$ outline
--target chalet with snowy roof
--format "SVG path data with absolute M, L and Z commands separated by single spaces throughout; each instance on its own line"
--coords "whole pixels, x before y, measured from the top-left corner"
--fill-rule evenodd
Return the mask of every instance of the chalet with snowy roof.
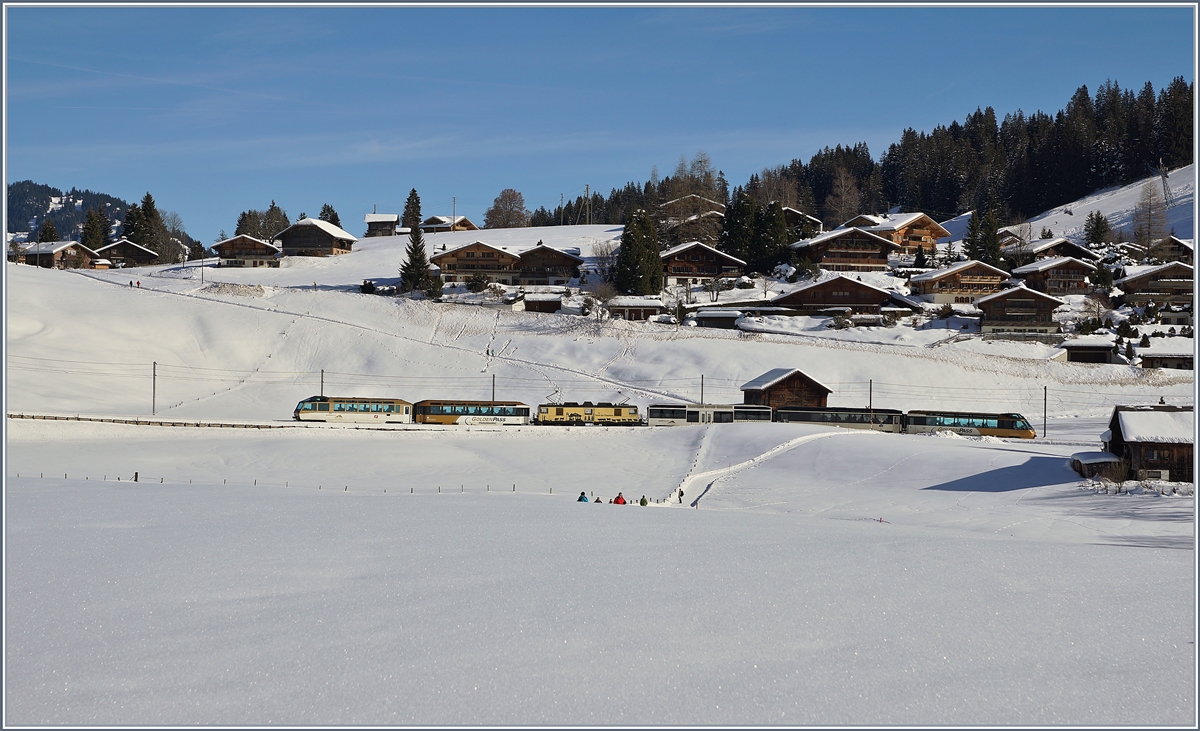
M 400 218 L 398 214 L 383 214 L 373 213 L 371 214 L 366 214 L 364 220 L 367 226 L 367 230 L 363 237 L 374 237 L 393 236 L 397 235 L 397 230 Z
M 440 269 L 445 282 L 466 282 L 477 274 L 486 277 L 489 281 L 507 285 L 516 284 L 517 275 L 516 266 L 520 258 L 520 252 L 509 247 L 497 246 L 480 240 L 450 249 L 444 249 L 430 257 L 430 263 Z
M 819 219 L 803 212 L 797 209 L 786 206 L 782 208 L 788 228 L 794 230 L 800 230 L 806 223 L 818 234 L 824 232 L 824 223 Z
M 524 295 L 525 311 L 529 312 L 554 313 L 558 312 L 562 307 L 563 294 L 559 293 L 528 293 Z
M 690 194 L 665 202 L 659 206 L 661 215 L 669 219 L 681 221 L 690 217 L 708 213 L 718 213 L 723 216 L 726 209 L 725 204 L 694 194 Z
M 212 247 L 219 257 L 218 267 L 279 267 L 280 257 L 282 250 L 281 246 L 271 243 L 243 234 L 235 236 L 217 243 Z
M 1124 277 L 1115 281 L 1113 285 L 1123 291 L 1125 304 L 1137 307 L 1145 307 L 1151 300 L 1159 308 L 1177 306 L 1192 309 L 1194 303 L 1193 290 L 1193 266 L 1180 262 L 1170 262 L 1162 265 L 1143 267 L 1126 267 Z
M 1099 254 L 1084 246 L 1075 243 L 1064 237 L 1058 237 L 1049 239 L 1037 239 L 1030 242 L 1019 241 L 1001 248 L 1001 254 L 1005 260 L 1021 264 L 1025 264 L 1041 259 L 1064 257 L 1070 257 L 1080 260 L 1096 262 L 1101 258 Z
M 790 368 L 775 368 L 744 384 L 739 388 L 743 393 L 744 404 L 769 406 L 773 408 L 786 407 L 801 407 L 822 408 L 827 406 L 827 399 L 832 390 L 808 376 L 798 369 Z
M 879 314 L 882 308 L 890 303 L 893 293 L 843 275 L 839 275 L 822 281 L 807 284 L 793 291 L 771 299 L 771 305 L 791 308 L 805 313 L 844 314 Z
M 698 241 L 693 241 L 676 246 L 660 253 L 663 263 L 664 279 L 665 285 L 707 283 L 715 279 L 741 276 L 746 262 L 731 256 Z
M 1193 247 L 1194 239 L 1183 239 L 1174 235 L 1170 235 L 1151 248 L 1152 254 L 1161 261 L 1175 261 L 1193 264 L 1194 254 Z
M 1029 287 L 1038 291 L 1057 296 L 1086 294 L 1092 291 L 1091 279 L 1098 268 L 1093 264 L 1070 257 L 1056 257 L 1036 260 L 1032 263 L 1013 269 L 1012 274 L 1023 279 Z
M 123 237 L 117 241 L 99 248 L 95 250 L 97 257 L 109 260 L 115 268 L 124 268 L 151 265 L 158 258 L 158 254 L 152 250 L 131 241 Z
M 338 255 L 349 253 L 357 239 L 352 235 L 331 223 L 319 219 L 305 218 L 296 222 L 272 238 L 279 242 L 283 256 L 314 256 L 318 257 Z
M 1071 362 L 1106 364 L 1127 364 L 1125 357 L 1116 352 L 1115 339 L 1113 335 L 1090 335 L 1078 337 L 1063 341 L 1059 347 L 1063 348 L 1066 352 L 1066 361 Z
M 1193 480 L 1194 411 L 1191 406 L 1153 405 L 1115 406 L 1107 429 L 1101 437 L 1105 450 L 1122 458 L 1129 466 L 1129 477 L 1141 480 L 1167 480 L 1189 482 Z
M 799 256 L 806 257 L 821 268 L 830 271 L 885 271 L 889 269 L 888 256 L 902 248 L 888 238 L 857 228 L 852 227 L 836 229 L 789 245 Z
M 1194 359 L 1195 341 L 1191 338 L 1179 336 L 1175 337 L 1161 337 L 1149 338 L 1150 345 L 1146 347 L 1135 347 L 1135 352 L 1141 359 L 1141 367 L 1146 368 L 1194 370 Z
M 516 264 L 517 274 L 515 283 L 523 285 L 566 285 L 569 280 L 580 277 L 579 267 L 584 261 L 581 257 L 569 252 L 549 247 L 539 241 L 536 246 L 519 251 Z
M 456 216 L 452 217 L 442 216 L 431 216 L 423 221 L 419 226 L 424 233 L 436 233 L 456 231 L 479 230 L 478 226 L 469 221 L 465 216 Z
M 927 254 L 934 252 L 937 240 L 952 234 L 925 213 L 889 213 L 873 215 L 864 214 L 857 216 L 846 222 L 840 228 L 858 228 L 881 236 L 890 240 L 899 246 L 899 252 L 907 256 L 915 255 L 918 247 L 922 247 Z
M 91 268 L 93 262 L 101 258 L 97 253 L 75 241 L 63 240 L 65 241 L 43 242 L 30 244 L 24 247 L 22 255 L 22 263 L 47 268 L 63 269 L 72 268 Z
M 1058 332 L 1060 328 L 1053 318 L 1054 310 L 1064 304 L 1062 300 L 1023 286 L 1006 289 L 977 299 L 974 304 L 982 312 L 981 329 L 983 333 L 1000 332 L 1023 333 L 1051 333 Z
M 928 271 L 909 278 L 911 292 L 925 301 L 936 304 L 972 304 L 980 297 L 1001 291 L 1003 282 L 1009 279 L 1008 273 L 996 267 L 974 260 L 970 260 L 956 263 L 944 269 Z
M 664 312 L 665 307 L 659 298 L 651 296 L 620 296 L 612 298 L 605 303 L 605 307 L 612 317 L 622 319 L 636 321 L 647 320 Z

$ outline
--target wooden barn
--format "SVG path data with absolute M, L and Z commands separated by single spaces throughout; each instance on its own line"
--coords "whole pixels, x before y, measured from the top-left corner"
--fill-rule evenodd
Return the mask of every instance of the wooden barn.
M 1176 337 L 1157 337 L 1149 338 L 1150 345 L 1146 347 L 1135 347 L 1136 354 L 1141 358 L 1141 368 L 1175 369 L 1180 370 L 1194 370 L 1194 339 L 1178 336 Z
M 367 226 L 367 230 L 363 237 L 375 237 L 396 236 L 400 218 L 398 214 L 383 214 L 373 213 L 371 214 L 366 214 L 364 221 Z
M 118 241 L 99 248 L 95 252 L 97 257 L 109 260 L 115 268 L 133 267 L 150 265 L 158 258 L 158 254 L 150 249 L 139 245 L 123 237 Z
M 804 407 L 827 407 L 827 396 L 833 391 L 797 369 L 775 368 L 740 386 L 745 404 L 769 406 L 775 408 L 787 406 Z
M 770 301 L 772 306 L 786 307 L 814 314 L 821 312 L 843 312 L 847 314 L 879 314 L 882 307 L 890 302 L 894 293 L 873 286 L 844 275 L 839 275 L 826 280 L 806 285 L 794 291 L 777 297 Z
M 557 285 L 566 284 L 569 280 L 579 277 L 579 266 L 585 261 L 579 256 L 546 246 L 540 240 L 535 247 L 518 252 L 516 283 L 524 285 Z
M 742 275 L 746 262 L 729 255 L 698 241 L 691 241 L 661 252 L 664 272 L 664 281 L 665 285 L 707 283 L 719 278 L 736 278 Z
M 823 269 L 833 271 L 887 271 L 889 267 L 888 256 L 902 248 L 888 238 L 857 228 L 850 227 L 837 229 L 790 245 L 798 256 L 806 257 Z
M 915 295 L 919 296 L 925 301 L 937 304 L 972 304 L 978 298 L 1000 291 L 1002 282 L 1006 281 L 1010 276 L 1002 269 L 974 260 L 956 263 L 945 269 L 931 271 L 916 275 L 909 279 L 910 287 Z
M 313 256 L 322 257 L 349 253 L 357 239 L 352 235 L 331 223 L 317 219 L 305 218 L 296 222 L 272 238 L 279 241 L 283 256 Z
M 1188 482 L 1193 481 L 1194 415 L 1192 407 L 1164 405 L 1115 406 L 1107 429 L 1101 437 L 1105 450 L 1120 457 L 1129 464 L 1129 478 L 1141 480 L 1154 479 Z
M 1123 355 L 1116 353 L 1115 338 L 1111 335 L 1090 335 L 1078 337 L 1062 342 L 1059 347 L 1063 348 L 1067 354 L 1066 361 L 1071 362 L 1107 364 L 1128 364 Z
M 613 318 L 618 318 L 633 321 L 647 320 L 652 317 L 663 313 L 665 308 L 661 300 L 656 297 L 621 296 L 612 298 L 605 303 L 605 307 Z
M 529 312 L 554 313 L 558 312 L 562 306 L 562 294 L 552 293 L 527 293 L 524 297 L 525 307 L 525 311 Z
M 1053 257 L 1055 258 L 1040 259 L 1012 270 L 1012 274 L 1023 279 L 1031 289 L 1055 296 L 1086 294 L 1092 291 L 1090 279 L 1094 276 L 1097 269 L 1096 265 L 1070 257 Z
M 982 311 L 981 331 L 985 333 L 996 332 L 1029 333 L 1054 333 L 1059 331 L 1059 326 L 1053 319 L 1054 310 L 1064 304 L 1062 300 L 1026 287 L 1021 286 L 1003 290 L 999 292 L 976 300 L 975 306 Z
M 235 236 L 217 243 L 212 247 L 218 254 L 220 267 L 279 267 L 279 256 L 281 252 L 281 247 L 244 234 Z

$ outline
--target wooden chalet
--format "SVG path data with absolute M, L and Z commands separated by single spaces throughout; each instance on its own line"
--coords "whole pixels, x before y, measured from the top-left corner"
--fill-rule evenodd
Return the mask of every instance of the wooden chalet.
M 1008 273 L 996 267 L 974 260 L 955 263 L 948 268 L 921 273 L 910 278 L 909 283 L 913 294 L 920 297 L 925 301 L 937 304 L 972 304 L 980 297 L 1000 291 L 1003 282 L 1009 279 Z
M 746 262 L 736 258 L 698 241 L 692 241 L 669 249 L 660 253 L 663 262 L 664 280 L 665 285 L 682 284 L 698 284 L 707 283 L 720 278 L 736 278 L 742 275 Z
M 895 214 L 859 215 L 844 223 L 841 228 L 856 228 L 873 233 L 888 239 L 899 246 L 899 252 L 907 256 L 915 255 L 918 247 L 922 247 L 927 255 L 935 252 L 937 239 L 951 236 L 952 234 L 925 213 L 902 213 Z
M 219 256 L 218 267 L 279 267 L 281 247 L 243 234 L 219 242 L 212 247 Z
M 352 235 L 331 223 L 319 219 L 305 218 L 296 222 L 283 231 L 274 236 L 272 240 L 279 242 L 283 256 L 311 256 L 322 257 L 349 253 L 357 239 Z
M 622 296 L 612 298 L 605 303 L 605 307 L 613 318 L 635 321 L 647 320 L 664 312 L 665 308 L 661 300 L 655 297 Z
M 824 223 L 819 219 L 794 208 L 788 207 L 783 207 L 783 211 L 786 223 L 790 230 L 799 230 L 807 222 L 818 234 L 824 232 Z
M 801 407 L 822 408 L 827 406 L 827 399 L 832 390 L 797 369 L 775 368 L 740 386 L 745 404 L 769 406 L 773 408 L 786 407 Z
M 569 280 L 580 277 L 579 266 L 585 261 L 581 257 L 571 253 L 549 247 L 539 241 L 536 246 L 518 252 L 516 283 L 523 285 L 560 285 L 567 284 Z
M 364 221 L 367 226 L 367 230 L 363 237 L 373 237 L 396 236 L 400 218 L 398 214 L 383 214 L 373 213 L 371 214 L 366 214 Z
M 1150 252 L 1153 256 L 1161 261 L 1174 261 L 1193 264 L 1194 254 L 1194 239 L 1184 239 L 1170 235 L 1150 248 Z
M 690 194 L 664 203 L 659 206 L 660 214 L 666 218 L 681 221 L 690 217 L 712 212 L 724 214 L 726 208 L 725 204 L 694 194 Z
M 430 263 L 440 268 L 444 282 L 466 282 L 477 274 L 486 277 L 489 281 L 507 285 L 516 284 L 518 279 L 517 264 L 520 258 L 519 253 L 507 247 L 496 246 L 482 241 L 476 241 L 459 247 L 439 252 L 430 257 Z
M 888 238 L 854 227 L 836 229 L 806 240 L 802 240 L 790 245 L 797 255 L 806 257 L 821 268 L 832 271 L 885 271 L 889 269 L 888 256 L 902 248 Z
M 791 292 L 777 297 L 771 300 L 771 306 L 787 307 L 807 313 L 844 314 L 879 314 L 882 308 L 890 302 L 894 293 L 873 286 L 843 275 L 839 275 L 826 280 L 809 284 Z
M 1012 269 L 1012 274 L 1023 279 L 1030 288 L 1055 296 L 1086 294 L 1092 291 L 1091 279 L 1097 270 L 1097 266 L 1071 257 L 1056 257 L 1036 260 L 1032 263 Z
M 1194 304 L 1193 287 L 1193 266 L 1180 262 L 1171 262 L 1166 264 L 1148 267 L 1126 267 L 1124 277 L 1115 281 L 1114 286 L 1124 292 L 1124 304 L 1140 307 L 1145 307 L 1152 300 L 1159 309 L 1173 306 L 1184 307 L 1191 310 Z
M 1153 479 L 1189 482 L 1193 480 L 1194 416 L 1193 407 L 1165 405 L 1115 406 L 1107 429 L 1101 437 L 1105 450 L 1123 459 L 1128 465 L 1130 478 L 1141 480 Z
M 1053 313 L 1056 308 L 1063 305 L 1063 301 L 1051 296 L 1023 286 L 1014 287 L 977 299 L 974 304 L 982 312 L 981 329 L 982 333 L 997 332 L 1028 333 L 1051 333 L 1058 332 L 1060 328 L 1053 318 Z
M 64 269 L 73 268 L 91 268 L 94 261 L 102 259 L 97 253 L 77 242 L 68 241 L 40 242 L 27 245 L 23 250 L 22 259 L 23 263 L 46 268 Z
M 1194 339 L 1178 336 L 1176 337 L 1157 337 L 1149 339 L 1150 345 L 1146 347 L 1135 347 L 1136 354 L 1141 358 L 1141 368 L 1194 370 Z
M 124 268 L 151 265 L 158 258 L 158 254 L 152 250 L 135 243 L 123 237 L 117 241 L 99 248 L 95 252 L 98 258 L 108 259 L 114 268 Z
M 1001 254 L 1006 261 L 1022 265 L 1042 259 L 1065 257 L 1071 257 L 1080 260 L 1092 262 L 1100 261 L 1101 255 L 1084 246 L 1075 243 L 1064 237 L 1057 237 L 1049 239 L 1037 239 L 1030 242 L 1024 242 L 1019 239 L 1015 242 L 1001 247 Z
M 464 216 L 456 216 L 452 217 L 442 216 L 431 216 L 423 221 L 419 226 L 424 233 L 436 233 L 456 231 L 479 230 L 479 227 L 472 223 Z

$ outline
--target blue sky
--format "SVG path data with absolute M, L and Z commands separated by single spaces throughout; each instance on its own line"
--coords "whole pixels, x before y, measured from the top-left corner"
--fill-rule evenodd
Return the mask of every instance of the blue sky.
M 521 190 L 530 210 L 582 194 L 586 183 L 602 192 L 673 169 L 680 156 L 704 150 L 733 185 L 765 167 L 808 158 L 821 147 L 866 141 L 876 160 L 906 127 L 927 131 L 989 105 L 1001 116 L 1016 109 L 1058 111 L 1081 84 L 1092 90 L 1109 78 L 1136 89 L 1149 80 L 1158 90 L 1176 76 L 1194 80 L 1193 8 L 814 8 L 84 8 L 8 7 L 6 181 L 29 179 L 61 188 L 87 188 L 134 200 L 151 191 L 162 209 L 180 213 L 191 236 L 212 243 L 221 229 L 231 234 L 239 211 L 278 202 L 293 219 L 331 203 L 350 232 L 361 236 L 364 213 L 400 211 L 410 188 L 419 190 L 425 215 L 450 214 L 452 204 L 477 223 L 500 189 Z

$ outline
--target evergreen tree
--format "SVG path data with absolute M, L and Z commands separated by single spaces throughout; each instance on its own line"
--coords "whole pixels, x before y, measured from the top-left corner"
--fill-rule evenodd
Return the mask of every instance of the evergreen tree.
M 121 226 L 121 235 L 128 240 L 141 245 L 143 241 L 147 238 L 147 233 L 140 207 L 137 203 L 132 203 L 128 208 Z
M 105 213 L 99 209 L 88 209 L 80 242 L 86 247 L 94 251 L 108 244 L 108 238 L 111 225 Z
M 1097 245 L 1105 243 L 1110 243 L 1112 240 L 1112 229 L 1105 216 L 1098 209 L 1096 211 L 1089 213 L 1085 221 L 1084 230 L 1085 240 L 1088 245 Z
M 621 245 L 615 265 L 614 284 L 619 291 L 625 294 L 638 295 L 658 294 L 662 289 L 663 278 L 662 271 L 662 262 L 658 247 L 657 236 L 654 219 L 645 209 L 639 208 L 634 211 L 622 234 Z
M 263 240 L 262 229 L 261 213 L 255 210 L 248 210 L 241 213 L 238 217 L 235 229 L 234 236 L 239 236 L 244 235 Z
M 401 219 L 401 227 L 411 229 L 417 228 L 421 222 L 421 206 L 419 197 L 415 188 L 410 191 L 406 201 Z
M 269 241 L 273 239 L 280 233 L 289 227 L 291 223 L 285 211 L 275 204 L 273 199 L 268 209 L 262 214 L 261 225 L 261 239 L 265 241 Z
M 415 225 L 410 227 L 409 242 L 406 252 L 406 260 L 400 269 L 400 273 L 402 286 L 405 291 L 410 291 L 423 288 L 428 282 L 429 276 L 429 263 L 422 232 L 419 226 Z M 414 188 L 406 204 L 405 215 L 410 214 L 410 209 L 418 222 L 420 219 L 420 200 Z
M 157 253 L 160 263 L 179 261 L 181 252 L 180 247 L 172 241 L 161 215 L 151 194 L 147 192 L 143 198 L 141 204 L 140 234 L 142 241 L 136 242 Z
M 734 189 L 732 200 L 725 213 L 717 248 L 733 257 L 749 262 L 752 253 L 757 215 L 757 205 L 753 198 L 740 187 Z
M 1001 258 L 998 217 L 995 208 L 990 208 L 984 218 L 981 225 L 979 249 L 981 254 L 981 261 L 992 266 L 999 266 Z
M 791 242 L 791 238 L 781 204 L 776 201 L 766 206 L 759 207 L 754 218 L 753 235 L 751 241 L 751 249 L 747 263 L 749 270 L 767 274 L 777 265 L 788 261 L 790 254 L 788 246 Z
M 322 207 L 319 216 L 319 220 L 331 223 L 335 226 L 341 228 L 341 223 L 337 212 L 331 205 L 326 203 Z
M 52 220 L 47 219 L 43 224 L 40 229 L 37 239 L 38 243 L 45 242 L 54 242 L 59 240 L 56 228 Z
M 920 268 L 929 268 L 929 262 L 926 256 L 923 245 L 918 245 L 913 267 Z
M 1051 239 L 1055 237 L 1051 229 L 1043 227 L 1039 235 L 1039 239 Z
M 972 214 L 968 222 L 967 230 L 963 240 L 963 245 L 968 259 L 982 261 L 983 252 L 982 247 L 982 234 L 983 230 L 981 213 L 977 208 Z

